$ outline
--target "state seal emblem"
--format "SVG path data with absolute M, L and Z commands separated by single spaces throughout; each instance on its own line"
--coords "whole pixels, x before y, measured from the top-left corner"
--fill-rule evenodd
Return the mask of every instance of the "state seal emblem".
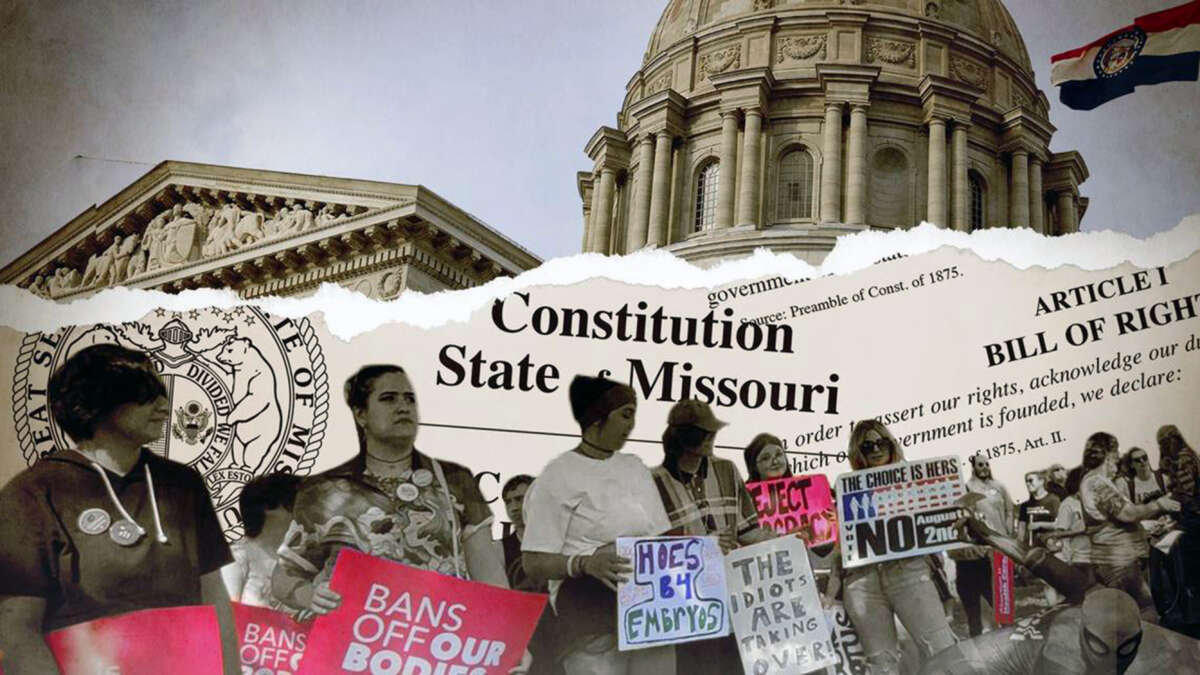
M 314 329 L 307 320 L 272 317 L 248 306 L 229 309 L 212 308 L 175 314 L 159 309 L 139 322 L 67 327 L 54 332 L 26 334 L 14 368 L 13 407 L 16 434 L 25 460 L 30 464 L 59 448 L 72 444 L 51 417 L 46 389 L 51 374 L 65 360 L 85 347 L 106 342 L 146 352 L 153 360 L 168 390 L 172 410 L 159 441 L 150 447 L 154 452 L 192 467 L 202 474 L 227 537 L 234 541 L 242 535 L 237 499 L 244 484 L 256 476 L 274 472 L 309 473 L 317 458 L 325 433 L 328 410 L 328 385 L 324 358 Z
M 1129 30 L 1117 34 L 1108 39 L 1098 52 L 1093 63 L 1093 67 L 1097 77 L 1102 78 L 1112 78 L 1124 72 L 1133 62 L 1141 52 L 1146 42 L 1147 36 L 1141 28 L 1134 27 Z

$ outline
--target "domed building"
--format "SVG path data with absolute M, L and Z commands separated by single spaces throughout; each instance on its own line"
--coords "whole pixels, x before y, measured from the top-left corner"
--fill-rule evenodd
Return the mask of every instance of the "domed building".
M 924 221 L 964 231 L 990 227 L 1027 227 L 1050 235 L 1076 231 L 1088 201 L 1078 191 L 1089 172 L 1079 153 L 1048 151 L 1055 128 L 1048 119 L 1049 102 L 1036 86 L 1029 54 L 1012 18 L 999 0 L 670 0 L 651 36 L 641 69 L 631 77 L 616 127 L 600 127 L 585 146 L 594 170 L 577 175 L 585 220 L 584 251 L 619 254 L 657 245 L 702 266 L 764 246 L 819 263 L 841 234 L 870 229 L 904 229 Z

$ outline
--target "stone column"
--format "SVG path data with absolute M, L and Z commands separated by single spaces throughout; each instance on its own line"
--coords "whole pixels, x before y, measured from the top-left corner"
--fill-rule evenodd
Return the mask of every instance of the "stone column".
M 615 182 L 615 170 L 605 167 L 601 171 L 597 206 L 593 215 L 593 220 L 595 227 L 595 251 L 606 255 L 611 252 L 610 240 Z
M 1011 178 L 1010 201 L 1010 227 L 1028 227 L 1030 223 L 1029 214 L 1030 209 L 1028 152 L 1024 150 L 1013 151 L 1010 174 Z
M 1059 234 L 1065 234 L 1077 231 L 1075 200 L 1074 194 L 1069 191 L 1063 191 L 1058 193 L 1059 228 L 1060 228 Z
M 649 215 L 649 238 L 647 244 L 661 246 L 667 245 L 668 220 L 670 205 L 673 136 L 663 130 L 657 134 L 654 155 L 651 201 Z
M 927 213 L 926 220 L 940 227 L 947 226 L 946 207 L 946 120 L 935 118 L 929 121 L 928 174 L 927 199 Z
M 758 225 L 759 198 L 761 187 L 761 173 L 762 111 L 756 108 L 745 111 L 744 141 L 739 184 L 739 195 L 737 225 Z
M 823 136 L 820 213 L 821 222 L 828 223 L 841 221 L 842 154 L 842 103 L 827 103 L 825 109 L 824 136 Z
M 735 189 L 738 121 L 736 111 L 722 112 L 722 136 L 719 160 L 720 164 L 715 219 L 715 228 L 729 228 L 733 223 Z
M 846 213 L 845 223 L 860 225 L 865 223 L 866 152 L 867 130 L 866 104 L 854 104 L 851 109 L 847 164 Z
M 600 250 L 597 238 L 598 224 L 598 216 L 600 212 L 599 200 L 600 196 L 600 176 L 597 174 L 593 176 L 590 210 L 586 225 L 587 230 L 586 235 L 586 245 L 585 252 L 596 252 Z
M 652 182 L 651 175 L 654 158 L 654 135 L 647 133 L 641 139 L 639 143 L 639 162 L 636 175 L 636 190 L 633 196 L 633 206 L 630 216 L 626 242 L 626 252 L 631 253 L 646 246 L 649 217 Z
M 1043 191 L 1043 161 L 1038 157 L 1034 156 L 1030 158 L 1029 196 L 1030 200 L 1030 227 L 1037 232 L 1045 234 L 1045 205 Z
M 968 184 L 968 161 L 967 157 L 968 135 L 968 126 L 960 122 L 956 122 L 952 135 L 953 155 L 953 163 L 952 186 L 954 203 L 952 216 L 952 227 L 957 230 L 964 231 L 970 231 L 970 202 Z

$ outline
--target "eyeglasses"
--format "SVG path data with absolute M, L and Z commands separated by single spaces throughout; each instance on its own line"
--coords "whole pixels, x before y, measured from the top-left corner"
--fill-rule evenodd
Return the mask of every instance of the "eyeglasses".
M 1136 457 L 1132 457 L 1130 461 L 1136 463 L 1144 463 L 1148 462 L 1148 456 L 1138 456 Z
M 887 439 L 873 440 L 875 441 L 869 440 L 863 441 L 860 445 L 860 450 L 865 454 L 869 454 L 877 450 L 890 453 L 894 447 L 893 443 Z

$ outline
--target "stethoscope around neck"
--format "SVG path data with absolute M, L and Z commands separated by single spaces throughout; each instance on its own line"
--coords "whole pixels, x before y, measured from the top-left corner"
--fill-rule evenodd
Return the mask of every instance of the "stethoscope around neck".
M 89 460 L 90 465 L 100 476 L 113 506 L 122 518 L 124 523 L 128 523 L 134 528 L 133 533 L 124 538 L 114 535 L 110 535 L 113 540 L 120 545 L 131 546 L 135 544 L 146 534 L 146 530 L 132 518 L 118 498 L 103 466 L 94 460 Z M 166 544 L 169 540 L 163 530 L 151 473 L 148 463 L 143 464 L 151 506 L 156 536 L 156 540 L 161 544 Z M 119 523 L 113 523 L 111 527 L 130 527 Z

